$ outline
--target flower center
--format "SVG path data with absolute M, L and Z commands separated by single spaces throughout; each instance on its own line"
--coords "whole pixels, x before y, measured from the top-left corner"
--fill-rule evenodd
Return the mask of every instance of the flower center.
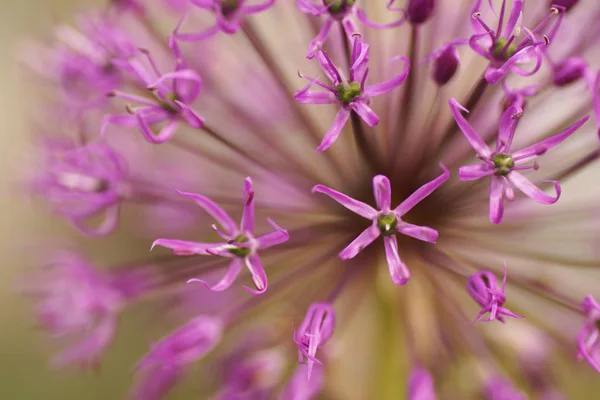
M 251 250 L 251 248 L 235 246 L 227 250 L 230 252 L 230 253 L 238 257 L 242 257 L 242 258 L 246 257 L 250 254 Z M 239 243 L 246 243 L 250 240 L 245 236 L 239 233 L 233 240 L 230 244 Z
M 491 160 L 497 170 L 494 174 L 501 176 L 506 176 L 511 170 L 515 165 L 513 158 L 507 154 L 499 153 L 492 157 Z
M 324 0 L 324 4 L 329 7 L 328 11 L 329 9 L 330 14 L 333 14 L 344 13 L 355 4 L 355 0 Z
M 390 236 L 395 234 L 398 221 L 394 213 L 392 212 L 385 214 L 380 214 L 377 218 L 377 225 L 380 231 L 383 236 Z
M 506 61 L 516 53 L 518 47 L 514 44 L 514 40 L 510 45 L 507 46 L 509 40 L 500 36 L 495 42 L 493 46 L 493 54 L 495 58 L 502 61 Z
M 337 92 L 337 99 L 346 105 L 350 104 L 354 99 L 362 94 L 360 82 L 350 82 L 347 87 L 343 84 L 339 85 L 335 88 Z
M 220 0 L 221 10 L 222 14 L 226 17 L 232 14 L 239 8 L 240 2 L 239 0 Z

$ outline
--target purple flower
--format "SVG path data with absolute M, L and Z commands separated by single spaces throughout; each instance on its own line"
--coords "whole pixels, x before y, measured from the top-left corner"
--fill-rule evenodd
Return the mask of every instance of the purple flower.
M 486 382 L 484 390 L 486 400 L 527 400 L 527 396 L 523 393 L 517 390 L 510 381 L 505 380 L 505 379 L 498 376 L 493 376 Z
M 251 180 L 248 176 L 244 182 L 244 206 L 242 218 L 239 227 L 224 210 L 211 200 L 202 195 L 182 192 L 177 191 L 181 195 L 194 201 L 221 224 L 223 231 L 213 224 L 213 229 L 226 241 L 218 243 L 204 243 L 167 239 L 158 239 L 152 244 L 152 248 L 157 245 L 173 249 L 174 254 L 183 255 L 190 255 L 195 254 L 220 256 L 232 259 L 229 269 L 223 278 L 217 283 L 211 286 L 201 279 L 191 279 L 187 282 L 199 282 L 205 285 L 211 291 L 223 291 L 230 287 L 241 271 L 245 264 L 249 270 L 256 290 L 245 287 L 246 290 L 253 294 L 263 294 L 267 288 L 267 277 L 257 252 L 261 249 L 265 249 L 285 242 L 290 238 L 287 231 L 279 227 L 271 219 L 267 220 L 276 231 L 258 237 L 254 236 L 254 193 Z
M 201 128 L 205 121 L 192 110 L 191 105 L 197 98 L 202 88 L 202 81 L 200 77 L 193 69 L 189 69 L 175 41 L 171 38 L 169 42 L 176 62 L 175 71 L 164 74 L 160 73 L 151 55 L 146 50 L 141 51 L 147 59 L 147 66 L 136 58 L 126 62 L 120 62 L 118 65 L 131 72 L 149 91 L 152 97 L 147 97 L 116 91 L 109 94 L 140 105 L 136 107 L 127 106 L 128 114 L 120 115 L 109 115 L 104 119 L 101 129 L 101 135 L 104 135 L 109 123 L 121 126 L 137 126 L 145 139 L 149 142 L 155 144 L 164 143 L 173 136 L 181 124 L 185 123 L 192 128 Z M 164 123 L 157 134 L 152 128 Z
M 212 11 L 215 15 L 216 19 L 216 24 L 203 31 L 194 33 L 178 33 L 185 19 L 182 19 L 173 34 L 176 39 L 183 41 L 199 41 L 210 37 L 220 32 L 227 34 L 234 34 L 241 28 L 243 21 L 247 16 L 262 12 L 274 6 L 275 0 L 267 0 L 263 3 L 254 5 L 249 5 L 247 0 L 190 0 L 193 5 L 201 9 Z
M 450 81 L 457 71 L 460 63 L 460 58 L 456 47 L 460 45 L 464 45 L 468 43 L 468 39 L 456 39 L 434 50 L 424 61 L 433 61 L 433 72 L 432 77 L 439 86 L 443 86 Z
M 523 76 L 530 76 L 536 73 L 542 65 L 543 53 L 539 47 L 549 43 L 548 38 L 544 36 L 544 40 L 538 40 L 535 35 L 548 22 L 547 18 L 532 31 L 523 28 L 527 36 L 521 40 L 517 39 L 522 29 L 518 25 L 521 19 L 524 5 L 524 0 L 514 0 L 506 25 L 503 26 L 506 9 L 506 0 L 502 2 L 497 28 L 495 32 L 481 19 L 480 9 L 482 0 L 477 0 L 473 10 L 474 27 L 478 33 L 472 36 L 469 41 L 470 48 L 491 62 L 485 73 L 486 80 L 492 84 L 496 84 L 510 72 Z M 520 65 L 534 61 L 534 67 L 529 71 L 522 69 Z M 558 14 L 559 10 L 554 8 L 551 13 Z
M 99 142 L 77 148 L 55 143 L 47 143 L 45 149 L 44 174 L 36 179 L 33 184 L 34 189 L 50 204 L 55 212 L 65 218 L 79 231 L 89 236 L 105 236 L 112 232 L 118 224 L 120 204 L 127 193 L 127 187 L 124 181 L 126 169 L 124 160 L 108 146 Z M 92 227 L 87 224 L 88 220 L 99 215 L 104 215 L 98 226 Z
M 584 298 L 581 306 L 586 315 L 586 320 L 577 338 L 578 351 L 577 358 L 580 359 L 584 359 L 598 372 L 600 372 L 600 306 L 590 294 Z
M 417 368 L 412 370 L 409 378 L 407 400 L 436 400 L 437 396 L 436 396 L 433 378 L 427 370 L 421 368 Z
M 133 391 L 132 398 L 136 400 L 148 400 L 161 399 L 181 378 L 186 367 L 200 359 L 220 342 L 223 329 L 222 321 L 208 316 L 198 316 L 155 344 L 151 345 L 151 351 L 136 365 L 136 373 L 140 376 L 136 386 Z
M 438 232 L 432 228 L 414 225 L 400 219 L 420 202 L 427 197 L 450 177 L 450 172 L 442 165 L 443 172 L 439 177 L 425 184 L 412 194 L 393 210 L 391 208 L 391 188 L 389 179 L 382 175 L 378 175 L 373 178 L 373 189 L 375 201 L 379 210 L 325 186 L 319 184 L 313 188 L 313 192 L 324 193 L 348 209 L 367 219 L 371 219 L 373 223 L 343 250 L 339 253 L 339 257 L 343 260 L 351 259 L 381 235 L 383 235 L 387 261 L 391 277 L 394 283 L 398 285 L 405 285 L 410 277 L 410 272 L 400 258 L 398 251 L 398 245 L 395 233 L 397 232 L 430 243 L 435 243 L 438 237 Z
M 431 16 L 435 8 L 436 0 L 409 0 L 407 6 L 406 13 L 411 24 L 416 25 L 421 24 L 427 21 Z
M 582 78 L 586 81 L 588 87 L 593 87 L 595 78 L 595 74 L 584 59 L 580 57 L 571 57 L 557 63 L 553 62 L 548 58 L 552 68 L 552 78 L 555 85 L 560 87 L 565 86 L 577 81 Z
M 467 287 L 469 294 L 482 308 L 472 323 L 479 321 L 484 314 L 490 312 L 490 318 L 482 321 L 492 321 L 497 320 L 503 323 L 505 322 L 503 316 L 515 318 L 525 318 L 515 314 L 503 307 L 506 298 L 504 293 L 506 284 L 507 274 L 507 267 L 504 263 L 504 274 L 501 288 L 498 283 L 494 274 L 486 270 L 482 270 L 475 273 L 470 276 L 467 283 Z
M 326 52 L 318 51 L 315 56 L 325 74 L 332 83 L 331 85 L 322 82 L 317 78 L 306 77 L 301 74 L 299 75 L 309 81 L 308 85 L 295 93 L 296 100 L 303 104 L 336 104 L 341 107 L 330 129 L 325 135 L 323 141 L 316 151 L 323 151 L 330 147 L 337 139 L 353 111 L 368 125 L 372 127 L 379 123 L 379 117 L 369 106 L 371 98 L 387 93 L 394 89 L 403 83 L 409 73 L 409 63 L 406 58 L 401 57 L 405 65 L 404 70 L 393 79 L 381 83 L 365 86 L 369 70 L 367 66 L 369 47 L 359 35 L 355 35 L 351 57 L 351 65 L 349 73 L 349 78 L 345 80 Z M 312 85 L 316 85 L 327 90 L 326 92 L 320 91 L 311 91 Z
M 307 363 L 307 376 L 310 380 L 312 370 L 315 363 L 321 364 L 316 357 L 316 352 L 332 337 L 335 327 L 335 312 L 331 304 L 325 303 L 315 303 L 310 306 L 304 319 L 298 330 L 294 332 L 294 341 L 298 346 L 298 354 L 300 363 Z
M 30 277 L 24 284 L 24 291 L 37 299 L 36 314 L 38 323 L 54 336 L 76 341 L 71 346 L 54 356 L 52 360 L 53 365 L 60 367 L 74 363 L 86 367 L 99 363 L 102 354 L 112 341 L 117 328 L 119 312 L 124 308 L 127 299 L 140 293 L 129 284 L 121 281 L 118 276 L 111 277 L 98 271 L 85 259 L 76 253 L 62 251 L 45 255 L 43 270 L 37 275 Z
M 515 106 L 509 107 L 503 114 L 500 121 L 496 149 L 492 152 L 487 145 L 461 114 L 461 110 L 469 112 L 452 97 L 449 102 L 451 111 L 457 124 L 483 163 L 474 165 L 464 166 L 459 169 L 459 178 L 464 181 L 490 177 L 490 220 L 496 224 L 502 222 L 503 212 L 503 199 L 504 195 L 509 200 L 514 200 L 514 192 L 510 185 L 514 185 L 526 195 L 542 204 L 553 204 L 560 198 L 561 188 L 557 181 L 550 181 L 554 186 L 556 193 L 555 197 L 546 194 L 518 172 L 531 169 L 538 170 L 539 166 L 536 161 L 531 165 L 523 165 L 542 155 L 565 140 L 587 121 L 590 117 L 585 117 L 561 132 L 539 142 L 518 151 L 510 151 L 517 123 L 522 114 L 522 108 Z
M 580 0 L 548 0 L 549 6 L 558 6 L 562 7 L 567 11 L 568 11 L 578 4 Z
M 310 376 L 310 380 L 307 376 L 307 371 L 310 367 L 306 365 L 299 365 L 296 369 L 284 388 L 279 400 L 311 400 L 316 399 L 319 394 L 322 390 L 324 386 L 325 378 L 323 367 L 319 365 L 314 365 L 312 368 L 312 373 Z

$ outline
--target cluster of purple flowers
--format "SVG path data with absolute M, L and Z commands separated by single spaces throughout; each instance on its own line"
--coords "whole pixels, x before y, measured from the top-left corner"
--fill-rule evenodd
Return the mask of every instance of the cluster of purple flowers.
M 175 256 L 165 256 L 165 265 L 179 265 L 180 274 L 161 272 L 130 276 L 119 270 L 99 273 L 84 259 L 64 254 L 52 261 L 51 277 L 32 287 L 32 293 L 43 296 L 37 315 L 51 333 L 88 334 L 84 339 L 56 357 L 57 364 L 96 362 L 115 334 L 117 316 L 126 305 L 165 285 L 200 282 L 211 292 L 235 292 L 232 287 L 247 268 L 253 287 L 244 286 L 250 298 L 233 294 L 214 312 L 202 312 L 154 345 L 136 367 L 137 381 L 132 398 L 143 400 L 162 398 L 183 376 L 188 366 L 216 349 L 241 318 L 309 276 L 312 270 L 336 262 L 336 283 L 301 286 L 305 318 L 293 334 L 300 364 L 284 379 L 285 359 L 272 343 L 250 344 L 240 350 L 213 399 L 315 399 L 327 383 L 320 359 L 333 357 L 325 348 L 343 324 L 335 308 L 357 280 L 367 281 L 380 254 L 384 254 L 393 284 L 406 286 L 411 278 L 407 260 L 417 265 L 420 281 L 438 273 L 423 266 L 427 261 L 459 278 L 480 309 L 473 322 L 524 318 L 506 308 L 507 265 L 500 285 L 491 260 L 470 263 L 436 242 L 447 234 L 452 247 L 462 239 L 452 231 L 470 229 L 468 223 L 454 227 L 447 220 L 469 219 L 465 208 L 488 203 L 480 191 L 463 203 L 455 198 L 489 177 L 489 221 L 481 232 L 519 227 L 520 215 L 540 212 L 516 200 L 515 188 L 539 204 L 556 204 L 563 192 L 557 180 L 570 176 L 600 157 L 597 149 L 542 181 L 525 177 L 524 172 L 541 170 L 536 160 L 577 133 L 590 117 L 580 115 L 541 138 L 516 128 L 540 93 L 582 81 L 600 119 L 599 75 L 579 53 L 556 55 L 550 50 L 578 1 L 551 1 L 533 29 L 523 24 L 525 0 L 502 1 L 499 9 L 481 0 L 464 1 L 470 12 L 463 15 L 449 2 L 461 28 L 470 27 L 472 31 L 443 37 L 446 43 L 422 56 L 417 51 L 419 34 L 441 9 L 443 0 L 409 0 L 404 8 L 392 0 L 379 2 L 391 22 L 375 23 L 359 0 L 298 0 L 295 12 L 305 13 L 316 36 L 310 43 L 305 58 L 317 62 L 327 80 L 297 72 L 308 84 L 292 93 L 273 53 L 250 16 L 277 9 L 275 0 L 163 0 L 180 21 L 166 40 L 153 22 L 150 1 L 112 1 L 112 13 L 82 20 L 83 29 L 60 29 L 53 72 L 45 72 L 66 100 L 55 115 L 74 121 L 78 133 L 73 141 L 44 141 L 44 173 L 34 180 L 34 189 L 79 231 L 88 236 L 106 236 L 118 228 L 121 208 L 129 204 L 148 204 L 159 231 L 166 221 L 186 225 L 192 201 L 217 222 L 211 228 L 221 238 L 214 242 L 159 238 L 151 245 L 171 249 Z M 445 130 L 437 128 L 437 117 L 416 118 L 424 78 L 422 61 L 430 65 L 436 100 L 455 85 L 462 64 L 458 49 L 467 46 L 488 65 L 463 105 L 450 94 L 448 101 L 451 118 Z M 194 179 L 183 179 L 179 170 L 157 177 L 153 156 L 140 151 L 140 144 L 123 143 L 131 128 L 136 128 L 157 155 L 169 145 L 194 159 L 194 174 L 200 174 L 210 197 L 173 186 L 196 186 Z M 260 107 L 259 93 L 249 93 L 241 106 L 233 98 L 244 90 L 243 66 L 227 71 L 226 62 L 242 62 L 249 49 L 258 55 L 268 72 L 258 88 L 284 91 L 283 100 L 269 103 L 273 115 L 267 118 L 254 109 Z M 588 294 L 579 311 L 586 319 L 577 340 L 578 355 L 600 373 L 600 305 Z M 430 359 L 414 350 L 407 390 L 409 400 L 435 400 L 437 379 L 443 375 Z M 385 54 L 374 38 L 409 24 L 411 31 L 409 56 L 394 56 L 389 65 L 369 62 L 372 50 Z M 496 366 L 481 362 L 487 372 L 480 390 L 489 399 L 525 399 Z M 334 105 L 336 115 L 327 131 L 315 124 L 300 104 Z M 532 283 L 524 287 L 576 310 L 570 299 Z M 243 49 L 232 44 L 224 58 L 220 33 L 244 37 Z M 245 176 L 241 205 L 226 193 Z M 293 144 L 294 138 L 281 137 L 286 130 L 306 133 L 306 143 Z M 130 18 L 144 34 L 127 32 L 119 18 Z M 551 76 L 545 82 L 527 81 L 546 66 Z M 505 200 L 522 207 L 504 221 Z M 322 243 L 332 247 L 339 260 L 315 251 Z M 355 146 L 341 137 L 350 120 Z M 194 31 L 201 19 L 212 14 L 217 21 Z M 269 288 L 263 258 L 277 281 Z M 469 333 L 475 334 L 467 318 L 455 309 Z M 510 77 L 521 76 L 523 85 L 512 89 Z M 501 94 L 489 99 L 490 107 L 482 100 L 491 89 Z M 266 214 L 272 212 L 285 222 L 283 229 Z M 385 252 L 369 245 L 382 236 Z M 347 212 L 322 196 L 310 196 L 311 192 L 325 195 L 352 213 Z M 336 221 L 314 219 L 321 214 L 335 215 Z M 239 225 L 228 210 L 242 211 Z M 450 182 L 451 170 L 457 167 L 458 182 Z M 251 140 L 242 137 L 244 129 L 253 130 Z M 319 255 L 305 260 L 294 252 Z M 264 219 L 270 227 L 268 233 L 260 233 Z M 305 150 L 319 142 L 316 155 Z M 514 280 L 521 287 L 528 284 L 522 276 Z M 276 265 L 286 265 L 289 271 L 275 271 Z M 374 205 L 368 204 L 371 183 Z M 334 26 L 341 27 L 337 44 Z M 173 211 L 160 218 L 165 206 Z M 460 166 L 474 157 L 478 163 Z M 555 390 L 547 381 L 543 390 Z M 181 139 L 191 131 L 193 140 Z M 320 29 L 316 17 L 324 17 Z

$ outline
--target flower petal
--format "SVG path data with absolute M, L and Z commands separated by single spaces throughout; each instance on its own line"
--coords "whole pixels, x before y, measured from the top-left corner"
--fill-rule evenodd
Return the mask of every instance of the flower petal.
M 254 231 L 255 220 L 254 215 L 254 192 L 252 186 L 252 181 L 250 177 L 247 177 L 244 181 L 244 205 L 242 217 L 240 227 L 243 232 L 253 233 Z
M 267 277 L 259 257 L 256 253 L 245 258 L 245 262 L 251 274 L 253 282 L 257 290 L 252 289 L 245 286 L 244 288 L 250 293 L 256 295 L 260 295 L 264 293 L 267 289 Z
M 264 249 L 286 242 L 290 238 L 288 231 L 278 226 L 274 221 L 269 218 L 268 221 L 277 231 L 267 234 L 263 235 L 255 239 L 258 243 L 258 249 Z
M 415 225 L 408 223 L 404 222 L 399 224 L 397 228 L 398 232 L 411 237 L 424 241 L 431 243 L 435 243 L 439 235 L 437 230 L 429 227 Z
M 376 126 L 379 122 L 379 118 L 377 114 L 368 106 L 364 100 L 360 99 L 352 102 L 350 106 L 360 117 L 365 123 L 371 127 Z
M 390 209 L 391 205 L 391 187 L 389 179 L 383 175 L 376 175 L 373 179 L 373 192 L 377 207 L 382 211 L 386 212 Z
M 496 176 L 492 176 L 490 180 L 490 196 L 489 211 L 490 221 L 494 223 L 494 224 L 498 224 L 502 221 L 504 208 L 503 207 L 503 185 L 502 178 Z
M 330 58 L 326 52 L 321 50 L 316 53 L 315 57 L 323 70 L 327 76 L 332 82 L 334 86 L 336 86 L 342 83 L 342 79 L 340 74 L 337 68 Z
M 195 254 L 204 255 L 212 255 L 213 253 L 206 251 L 211 249 L 226 245 L 226 243 L 204 243 L 188 241 L 169 239 L 165 239 L 161 238 L 154 241 L 151 247 L 151 251 L 156 245 L 172 249 L 174 254 L 179 255 L 191 255 Z
M 384 241 L 386 256 L 390 273 L 393 282 L 398 285 L 403 285 L 407 283 L 410 277 L 410 272 L 404 263 L 402 262 L 398 253 L 398 246 L 396 237 L 394 236 L 388 236 L 384 238 Z
M 207 197 L 197 194 L 184 192 L 180 191 L 175 191 L 180 195 L 193 200 L 202 208 L 216 220 L 224 229 L 227 234 L 232 235 L 238 232 L 238 228 L 236 224 L 226 212 L 219 206 Z
M 496 147 L 496 150 L 500 152 L 508 152 L 512 144 L 513 139 L 517 124 L 519 118 L 523 111 L 522 108 L 515 106 L 511 106 L 506 109 L 501 118 L 499 125 L 499 130 Z
M 365 230 L 343 250 L 339 254 L 339 259 L 346 260 L 354 258 L 357 254 L 374 241 L 381 234 L 379 229 L 376 225 L 372 225 Z
M 321 152 L 327 149 L 336 141 L 342 130 L 347 122 L 350 115 L 350 111 L 342 107 L 339 111 L 330 129 L 325 135 L 321 144 L 317 147 L 317 151 Z
M 495 170 L 486 164 L 474 164 L 476 165 L 471 165 L 460 167 L 458 171 L 458 175 L 460 180 L 465 181 L 475 180 L 479 179 L 483 177 L 489 176 L 495 173 Z
M 444 172 L 439 176 L 433 180 L 425 184 L 417 190 L 401 203 L 394 211 L 398 217 L 401 217 L 409 211 L 416 205 L 426 198 L 442 184 L 450 178 L 450 172 L 444 165 L 440 164 L 440 165 Z
M 365 218 L 370 219 L 374 219 L 377 215 L 377 211 L 370 206 L 364 203 L 354 199 L 342 193 L 330 188 L 323 185 L 316 185 L 312 190 L 313 193 L 322 193 L 330 197 L 346 208 L 355 213 Z
M 492 152 L 479 135 L 462 115 L 461 110 L 469 112 L 452 97 L 449 101 L 451 112 L 457 124 L 475 151 L 482 157 L 488 158 Z
M 515 171 L 511 171 L 507 177 L 509 181 L 526 195 L 540 203 L 549 205 L 555 203 L 559 200 L 561 193 L 561 188 L 557 181 L 550 181 L 554 186 L 556 193 L 555 197 L 548 195 L 538 188 L 526 178 L 522 175 Z
M 410 61 L 405 57 L 399 57 L 399 59 L 403 61 L 404 65 L 403 71 L 395 77 L 387 81 L 372 85 L 368 86 L 365 90 L 365 96 L 370 97 L 375 97 L 387 93 L 401 85 L 406 79 L 409 73 L 410 69 Z
M 208 290 L 218 292 L 223 291 L 229 288 L 233 283 L 241 271 L 243 267 L 243 261 L 240 257 L 235 257 L 230 264 L 226 273 L 221 280 L 212 286 L 211 286 L 205 281 L 197 278 L 189 279 L 186 283 L 198 282 L 204 285 Z

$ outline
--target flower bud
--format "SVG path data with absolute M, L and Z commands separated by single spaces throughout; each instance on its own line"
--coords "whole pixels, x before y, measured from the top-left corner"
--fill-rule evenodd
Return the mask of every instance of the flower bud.
M 457 49 L 453 46 L 448 46 L 435 60 L 433 68 L 433 80 L 440 86 L 442 86 L 449 82 L 457 71 L 459 64 L 459 55 Z
M 569 11 L 572 8 L 579 3 L 579 0 L 550 0 L 550 6 L 557 6 L 564 7 L 565 11 Z
M 429 19 L 433 12 L 435 4 L 435 0 L 410 0 L 407 7 L 407 15 L 410 23 L 415 25 L 420 24 L 425 22 Z
M 582 58 L 574 57 L 573 58 L 569 58 L 562 62 L 558 64 L 554 67 L 553 76 L 553 81 L 556 86 L 565 86 L 574 82 L 580 79 L 583 75 L 587 67 L 587 63 Z

